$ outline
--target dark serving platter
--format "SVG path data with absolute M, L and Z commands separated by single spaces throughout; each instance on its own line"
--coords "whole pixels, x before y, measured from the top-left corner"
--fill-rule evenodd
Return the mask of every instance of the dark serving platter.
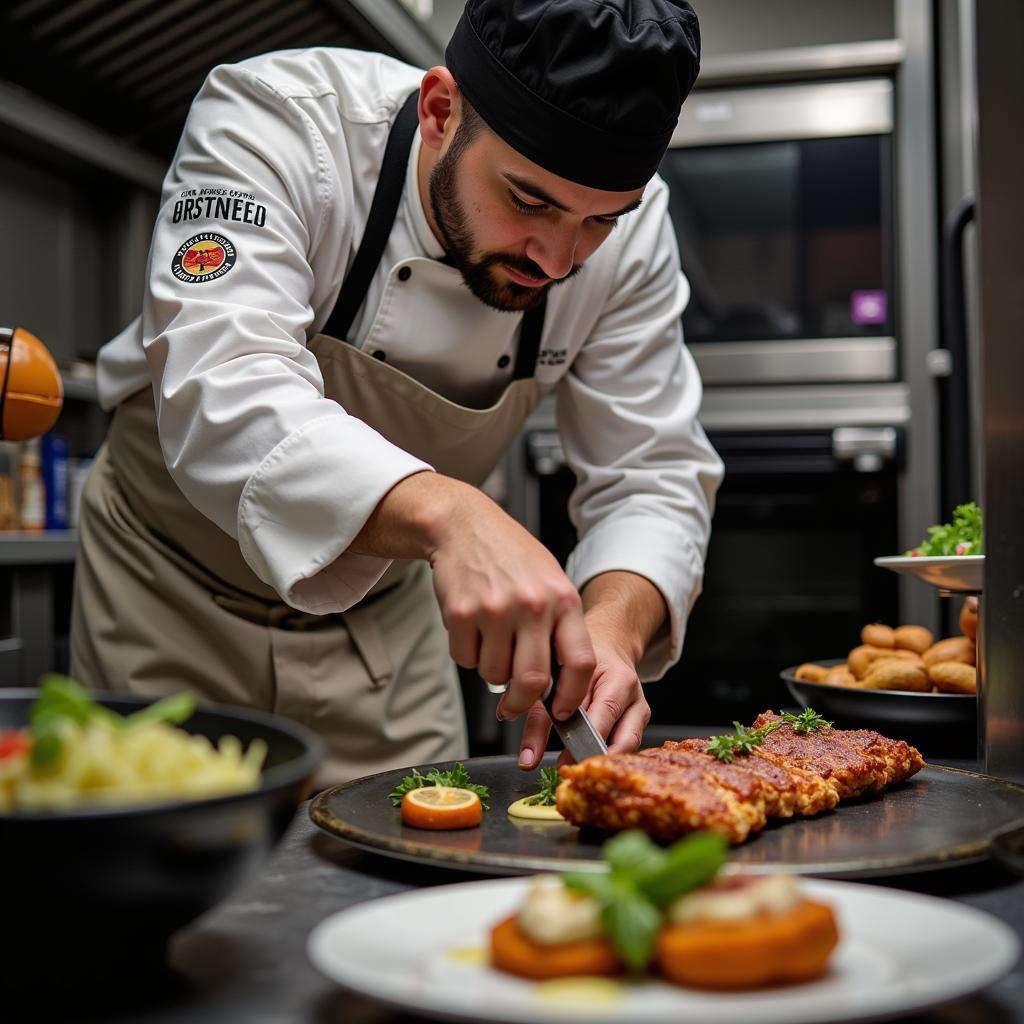
M 834 686 L 797 679 L 795 673 L 797 666 L 781 670 L 780 674 L 794 700 L 802 707 L 811 707 L 825 718 L 844 728 L 870 728 L 915 744 L 926 756 L 973 757 L 977 755 L 977 699 L 975 695 L 858 689 L 851 687 Z M 844 664 L 846 659 L 829 659 L 814 662 L 826 667 Z
M 852 801 L 816 818 L 772 822 L 764 831 L 732 851 L 732 868 L 761 873 L 789 873 L 839 878 L 873 877 L 931 870 L 988 858 L 991 837 L 1024 820 L 1024 786 L 961 770 L 928 766 L 913 778 L 888 790 L 884 795 Z M 405 827 L 386 796 L 410 769 L 401 769 L 370 776 L 319 793 L 310 807 L 311 819 L 322 829 L 358 847 L 390 857 L 496 875 L 599 868 L 603 834 L 581 830 L 565 822 L 537 822 L 510 818 L 505 809 L 517 799 L 536 791 L 537 773 L 522 774 L 513 755 L 469 759 L 465 763 L 473 781 L 490 787 L 490 808 L 479 828 L 449 832 L 431 832 Z

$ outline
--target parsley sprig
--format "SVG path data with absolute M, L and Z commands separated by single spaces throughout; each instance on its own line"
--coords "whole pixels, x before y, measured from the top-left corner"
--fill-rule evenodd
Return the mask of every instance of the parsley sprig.
M 405 793 L 411 790 L 434 785 L 472 790 L 478 795 L 485 810 L 489 808 L 489 790 L 487 786 L 472 783 L 467 770 L 461 762 L 456 762 L 450 770 L 432 769 L 424 775 L 414 768 L 411 775 L 404 776 L 402 780 L 389 794 L 389 799 L 394 806 L 399 806 Z
M 820 732 L 833 726 L 832 722 L 826 721 L 811 708 L 806 708 L 799 716 L 784 711 L 779 718 L 759 728 L 748 727 L 734 720 L 735 733 L 711 736 L 705 751 L 726 763 L 731 763 L 736 755 L 750 755 L 755 747 L 762 745 L 766 737 L 772 732 L 786 724 L 792 725 L 795 732 L 803 734 Z
M 567 888 L 588 894 L 600 903 L 602 927 L 624 963 L 633 971 L 642 971 L 652 960 L 656 936 L 662 925 L 664 908 L 672 901 L 712 879 L 726 859 L 728 844 L 723 836 L 714 832 L 695 833 L 664 849 L 654 844 L 644 832 L 628 830 L 605 842 L 601 853 L 609 868 L 604 873 L 576 872 L 562 875 Z
M 552 806 L 556 804 L 555 792 L 562 780 L 558 768 L 552 766 L 540 768 L 540 790 L 536 794 L 525 799 L 525 804 L 533 806 Z

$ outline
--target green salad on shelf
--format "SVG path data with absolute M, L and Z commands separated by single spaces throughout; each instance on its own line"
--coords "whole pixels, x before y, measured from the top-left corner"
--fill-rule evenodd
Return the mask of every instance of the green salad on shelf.
M 905 553 L 909 556 L 938 556 L 979 555 L 984 553 L 982 533 L 982 515 L 980 507 L 974 501 L 955 507 L 951 523 L 935 525 L 928 528 L 929 536 L 915 547 Z

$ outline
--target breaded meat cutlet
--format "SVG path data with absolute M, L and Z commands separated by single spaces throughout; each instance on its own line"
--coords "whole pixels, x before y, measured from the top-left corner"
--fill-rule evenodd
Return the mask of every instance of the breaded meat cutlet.
M 569 821 L 578 826 L 588 826 L 610 831 L 638 828 L 659 839 L 671 840 L 692 831 L 708 829 L 720 832 L 734 844 L 742 843 L 751 832 L 763 828 L 766 822 L 763 803 L 740 798 L 734 790 L 722 784 L 701 757 L 682 754 L 669 760 L 637 754 L 612 754 L 592 757 L 580 763 L 561 768 L 563 780 L 556 792 L 557 810 Z
M 885 764 L 885 785 L 901 782 L 915 774 L 925 766 L 924 758 L 916 748 L 902 740 L 891 739 L 871 730 L 849 730 L 833 729 L 830 734 L 840 741 L 867 755 L 881 757 Z
M 757 750 L 758 755 L 786 768 L 799 768 L 815 773 L 835 789 L 840 800 L 853 798 L 869 792 L 879 792 L 885 787 L 887 776 L 886 759 L 878 753 L 859 749 L 841 740 L 833 728 L 814 733 L 798 733 L 791 724 L 787 723 L 767 734 Z M 757 729 L 779 720 L 779 716 L 769 710 L 758 716 L 752 728 Z
M 768 818 L 784 818 L 794 816 L 812 816 L 833 809 L 839 800 L 837 790 L 825 781 L 819 774 L 793 766 L 785 767 L 768 759 L 756 756 L 756 748 L 753 756 L 736 758 L 730 766 L 757 775 L 765 785 L 765 810 Z M 700 754 L 712 761 L 718 760 L 706 752 L 709 741 L 704 738 L 691 738 L 678 741 L 665 741 L 662 749 L 687 751 Z

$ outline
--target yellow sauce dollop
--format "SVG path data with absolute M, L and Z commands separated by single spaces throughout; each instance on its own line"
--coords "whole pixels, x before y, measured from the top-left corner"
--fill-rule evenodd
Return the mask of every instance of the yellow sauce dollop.
M 534 991 L 534 997 L 539 1000 L 565 1006 L 579 1007 L 605 1005 L 616 1002 L 623 997 L 624 987 L 621 982 L 609 978 L 593 976 L 594 977 L 573 977 L 537 982 Z
M 557 821 L 565 821 L 564 817 L 559 813 L 555 805 L 531 805 L 526 802 L 531 797 L 525 797 L 509 805 L 507 813 L 514 817 L 538 820 Z
M 461 947 L 448 949 L 445 954 L 447 959 L 460 964 L 471 966 L 486 966 L 490 961 L 489 952 L 487 948 L 483 946 Z

